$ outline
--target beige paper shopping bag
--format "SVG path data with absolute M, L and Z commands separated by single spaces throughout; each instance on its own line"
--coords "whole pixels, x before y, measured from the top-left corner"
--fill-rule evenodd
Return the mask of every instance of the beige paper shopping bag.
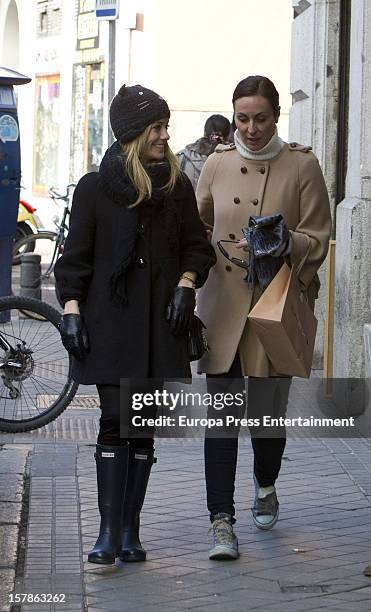
M 290 269 L 287 263 L 283 265 L 248 315 L 249 321 L 261 342 L 274 368 L 278 374 L 303 377 L 310 376 L 317 325 L 317 320 L 307 302 L 305 295 L 301 290 L 294 269 Z

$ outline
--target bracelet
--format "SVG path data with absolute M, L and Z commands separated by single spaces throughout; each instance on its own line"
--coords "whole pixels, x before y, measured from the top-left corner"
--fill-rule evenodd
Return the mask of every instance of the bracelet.
M 181 279 L 183 279 L 187 280 L 193 284 L 195 287 L 195 281 L 190 277 L 184 274 L 181 277 Z

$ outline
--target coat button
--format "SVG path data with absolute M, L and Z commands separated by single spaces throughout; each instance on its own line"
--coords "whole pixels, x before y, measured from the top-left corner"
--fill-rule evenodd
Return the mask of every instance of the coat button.
M 229 237 L 231 240 L 235 240 L 236 236 L 235 238 L 235 234 L 231 233 L 230 232 Z
M 229 265 L 226 265 L 225 268 L 227 272 L 230 272 L 232 269 L 233 268 Z
M 139 257 L 137 261 L 138 267 L 141 268 L 145 268 L 147 264 L 146 260 L 144 258 L 140 257 Z
M 241 166 L 241 173 L 245 174 L 247 173 L 247 169 L 244 165 L 242 168 Z
M 239 197 L 235 197 L 233 201 L 234 201 L 235 204 L 239 204 L 240 203 L 240 199 Z
M 251 200 L 251 203 L 254 205 L 258 205 L 259 202 L 257 198 L 255 198 Z
M 265 167 L 261 167 L 260 169 L 260 173 L 263 174 L 265 174 Z

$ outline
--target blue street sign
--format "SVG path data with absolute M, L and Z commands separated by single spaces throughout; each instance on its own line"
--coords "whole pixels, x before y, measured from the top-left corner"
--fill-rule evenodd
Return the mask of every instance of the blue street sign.
M 120 0 L 113 1 L 111 0 L 96 0 L 96 7 L 95 11 L 97 19 L 104 20 L 114 20 L 118 18 L 119 14 L 119 8 Z

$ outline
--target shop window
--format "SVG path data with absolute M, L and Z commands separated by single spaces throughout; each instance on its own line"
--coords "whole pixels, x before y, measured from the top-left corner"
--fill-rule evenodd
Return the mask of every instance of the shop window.
M 95 63 L 94 64 L 76 65 L 74 69 L 73 90 L 73 121 L 71 135 L 71 158 L 70 177 L 72 181 L 76 181 L 84 173 L 98 170 L 103 153 L 103 111 L 104 89 L 104 63 Z
M 60 31 L 60 12 L 61 12 L 59 7 L 54 7 L 56 8 L 53 8 L 50 14 L 51 15 L 50 22 L 50 29 L 53 34 L 58 34 Z
M 36 77 L 35 123 L 34 144 L 34 166 L 33 189 L 38 192 L 47 192 L 48 188 L 57 184 L 58 174 L 59 119 L 60 79 L 59 74 Z
M 38 0 L 37 5 L 38 16 L 37 25 L 37 36 L 42 37 L 60 34 L 61 28 L 61 19 L 60 0 Z
M 48 26 L 48 19 L 47 10 L 42 10 L 39 15 L 40 29 L 40 34 L 47 34 Z

